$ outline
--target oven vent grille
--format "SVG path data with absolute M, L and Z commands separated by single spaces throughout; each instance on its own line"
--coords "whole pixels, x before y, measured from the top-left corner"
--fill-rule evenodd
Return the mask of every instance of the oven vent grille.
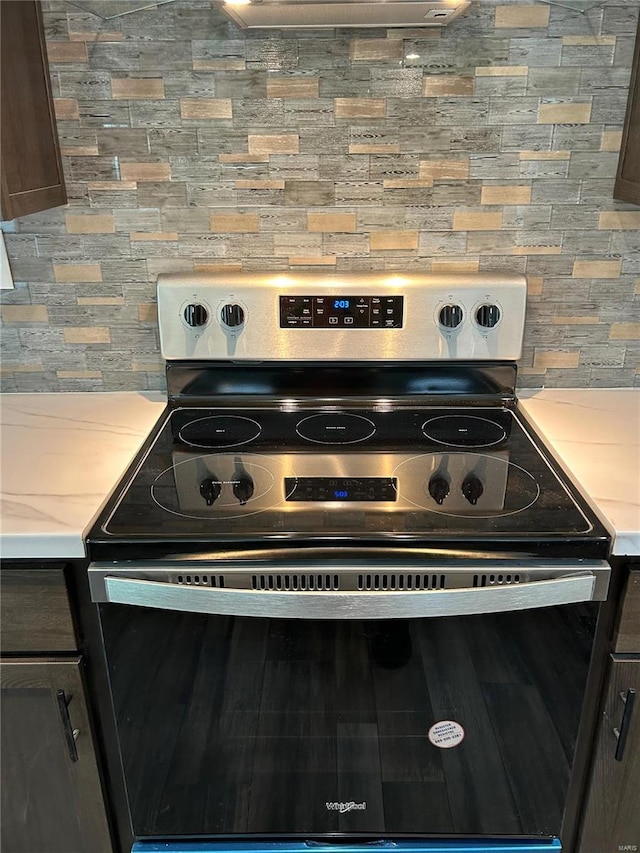
M 252 589 L 268 591 L 274 590 L 311 591 L 336 591 L 340 589 L 339 575 L 326 574 L 261 574 L 252 576 Z
M 497 585 L 519 584 L 521 579 L 519 574 L 485 574 L 479 575 L 475 574 L 473 580 L 473 587 L 483 587 Z
M 206 575 L 178 575 L 176 579 L 177 584 L 184 585 L 193 585 L 215 587 L 223 588 L 225 585 L 224 576 Z
M 446 584 L 446 576 L 442 574 L 422 574 L 386 573 L 384 574 L 366 574 L 358 575 L 358 590 L 384 590 L 423 590 L 444 589 Z

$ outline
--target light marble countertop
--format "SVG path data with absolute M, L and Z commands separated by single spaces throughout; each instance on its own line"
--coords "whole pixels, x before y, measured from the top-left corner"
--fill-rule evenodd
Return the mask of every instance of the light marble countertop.
M 83 535 L 167 404 L 162 394 L 122 393 L 63 393 L 57 394 L 5 394 L 0 397 L 0 446 L 2 467 L 0 473 L 0 555 L 5 559 L 84 558 Z M 588 494 L 615 535 L 614 554 L 640 556 L 640 391 L 628 389 L 612 390 L 550 390 L 520 392 L 520 402 L 568 473 Z
M 0 554 L 3 559 L 84 558 L 85 551 L 82 537 L 121 475 L 143 442 L 166 405 L 164 394 L 123 393 L 58 393 L 6 394 L 0 395 Z

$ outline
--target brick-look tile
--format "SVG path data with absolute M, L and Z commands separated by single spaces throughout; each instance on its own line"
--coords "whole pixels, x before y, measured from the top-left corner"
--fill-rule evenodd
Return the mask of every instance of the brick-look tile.
M 534 355 L 533 366 L 537 368 L 578 368 L 580 360 L 580 355 L 579 351 L 552 351 L 536 350 Z
M 485 231 L 500 230 L 502 227 L 502 213 L 476 212 L 455 211 L 453 217 L 453 231 Z
M 194 271 L 197 272 L 209 273 L 228 272 L 240 272 L 244 269 L 242 263 L 231 263 L 233 262 L 219 263 L 201 261 L 194 264 Z
M 299 134 L 268 134 L 266 135 L 248 135 L 248 151 L 250 155 L 277 154 L 299 154 Z M 224 160 L 221 155 L 221 162 L 233 162 Z M 244 162 L 235 160 L 234 162 Z
M 418 250 L 419 235 L 417 231 L 381 231 L 370 233 L 370 247 L 372 251 L 391 250 Z
M 302 77 L 298 78 L 292 77 L 269 77 L 267 80 L 267 98 L 274 98 L 292 99 L 299 98 L 319 98 L 319 79 L 311 77 Z
M 383 179 L 383 188 L 388 189 L 397 189 L 428 188 L 433 187 L 434 183 L 433 179 L 429 178 L 418 178 L 414 179 L 409 178 L 405 179 Z
M 352 61 L 382 61 L 401 62 L 403 58 L 403 43 L 400 39 L 360 38 L 351 38 L 349 48 L 349 56 Z
M 96 327 L 71 327 L 63 329 L 63 338 L 66 344 L 103 344 L 111 342 L 111 335 L 109 327 Z
M 469 159 L 461 159 L 459 160 L 421 160 L 419 163 L 419 179 L 448 179 L 461 180 L 469 177 Z
M 423 77 L 422 93 L 424 97 L 431 97 L 472 95 L 474 91 L 474 78 L 470 77 L 439 75 L 431 75 Z
M 541 103 L 538 109 L 538 118 L 537 120 L 539 124 L 589 124 L 591 115 L 591 103 L 575 103 L 565 102 L 563 103 Z
M 597 325 L 599 322 L 599 318 L 597 314 L 593 315 L 577 316 L 569 316 L 555 315 L 552 319 L 552 325 Z
M 221 214 L 211 214 L 210 219 L 210 229 L 213 232 L 226 233 L 243 233 L 258 232 L 260 228 L 258 215 L 254 213 L 244 214 L 225 213 Z
M 59 379 L 98 379 L 102 378 L 102 372 L 98 370 L 57 370 L 56 374 Z
M 622 260 L 606 261 L 575 260 L 573 266 L 572 276 L 579 278 L 600 279 L 617 278 L 621 275 Z
M 69 30 L 69 41 L 92 42 L 119 42 L 124 40 L 124 34 L 120 31 L 73 31 Z
M 610 340 L 640 340 L 640 323 L 612 323 L 610 331 Z
M 544 28 L 549 25 L 550 15 L 550 10 L 549 6 L 540 4 L 524 5 L 526 4 L 516 4 L 508 6 L 496 6 L 495 13 L 495 25 L 496 29 L 503 28 Z
M 356 232 L 356 214 L 352 213 L 307 213 L 307 229 L 311 232 L 324 232 L 331 233 L 336 232 L 349 233 Z
M 164 181 L 169 181 L 171 177 L 170 165 L 167 163 L 120 162 L 120 173 L 123 181 L 128 182 L 149 181 L 153 182 Z
M 382 155 L 387 154 L 400 154 L 400 143 L 383 143 L 381 144 L 350 144 L 348 151 L 349 155 L 362 154 L 378 154 Z
M 435 274 L 462 274 L 469 273 L 473 274 L 478 272 L 479 268 L 479 259 L 458 260 L 452 260 L 450 261 L 441 259 L 432 261 L 431 268 L 431 272 Z
M 304 257 L 302 256 L 298 257 L 290 256 L 288 260 L 291 267 L 292 266 L 336 266 L 337 262 L 336 257 L 325 257 L 321 256 L 315 257 Z
M 82 42 L 47 41 L 47 53 L 50 64 L 55 63 L 86 63 L 88 59 L 86 44 Z
M 144 303 L 138 305 L 138 317 L 141 323 L 157 323 L 158 317 L 158 308 L 156 303 Z
M 31 304 L 29 305 L 4 305 L 0 307 L 2 319 L 5 323 L 48 323 L 49 321 L 47 306 Z
M 528 66 L 524 65 L 522 66 L 479 66 L 475 68 L 475 77 L 524 77 L 528 76 L 529 70 Z
M 235 187 L 238 189 L 261 190 L 281 190 L 285 189 L 285 180 L 256 180 L 240 179 L 233 182 Z
M 53 263 L 53 269 L 55 281 L 59 283 L 71 283 L 102 282 L 102 272 L 100 263 L 82 264 L 59 264 Z
M 600 213 L 597 227 L 601 230 L 605 229 L 618 230 L 640 230 L 640 211 L 604 211 Z
M 384 118 L 386 114 L 386 109 L 387 103 L 386 99 L 366 98 L 334 98 L 334 111 L 336 118 Z
M 567 161 L 571 159 L 571 151 L 530 151 L 524 150 L 519 152 L 519 159 L 522 161 Z
M 139 99 L 161 99 L 165 97 L 163 78 L 118 78 L 112 77 L 111 83 L 112 97 L 115 99 L 126 99 L 130 100 Z
M 90 234 L 115 233 L 115 221 L 113 215 L 99 214 L 94 215 L 88 214 L 65 214 L 65 221 L 68 234 Z
M 482 187 L 481 200 L 481 204 L 486 205 L 526 205 L 530 204 L 532 190 L 531 186 L 510 185 L 486 185 Z
M 171 241 L 176 241 L 180 238 L 178 232 L 130 232 L 130 239 L 135 242 L 152 241 L 150 242 Z
M 602 131 L 600 151 L 616 152 L 620 150 L 622 139 L 622 130 L 617 131 Z
M 68 121 L 79 120 L 79 109 L 77 99 L 71 98 L 54 98 L 53 102 L 56 118 L 61 121 L 70 120 Z
M 80 306 L 121 306 L 125 304 L 125 298 L 120 296 L 108 297 L 103 297 L 97 296 L 95 297 L 77 297 L 76 303 Z
M 233 115 L 232 103 L 231 99 L 223 98 L 186 98 L 180 100 L 180 114 L 183 119 L 231 119 Z
M 260 163 L 269 163 L 269 157 L 268 153 L 221 153 L 219 156 L 220 163 L 227 164 Z
M 616 41 L 616 36 L 612 35 L 602 36 L 597 36 L 591 35 L 587 36 L 583 35 L 572 35 L 568 36 L 562 36 L 562 44 L 571 46 L 578 45 L 590 45 L 594 46 L 607 45 L 615 45 Z
M 527 292 L 528 296 L 538 296 L 542 294 L 543 290 L 543 285 L 544 279 L 540 276 L 527 276 Z

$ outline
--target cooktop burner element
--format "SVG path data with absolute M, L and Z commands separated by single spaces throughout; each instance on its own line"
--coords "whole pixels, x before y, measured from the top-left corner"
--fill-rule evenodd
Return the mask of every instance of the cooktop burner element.
M 216 415 L 218 416 L 201 417 L 188 422 L 181 427 L 178 432 L 180 440 L 193 447 L 204 448 L 232 447 L 246 444 L 254 440 L 260 435 L 262 428 L 260 424 L 251 418 L 233 415 Z
M 422 430 L 425 437 L 439 444 L 457 447 L 485 447 L 498 444 L 506 438 L 507 433 L 502 425 L 493 420 L 483 417 L 464 415 L 435 416 L 422 425 Z
M 316 414 L 303 419 L 297 424 L 296 431 L 300 436 L 311 442 L 323 444 L 351 444 L 364 441 L 372 437 L 376 431 L 376 426 L 369 418 L 358 415 L 341 412 Z

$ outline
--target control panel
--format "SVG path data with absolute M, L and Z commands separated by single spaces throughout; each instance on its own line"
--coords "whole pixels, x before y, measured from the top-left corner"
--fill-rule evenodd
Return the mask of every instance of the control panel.
M 162 354 L 166 360 L 282 360 L 289 361 L 458 360 L 515 360 L 521 355 L 526 303 L 526 277 L 500 274 L 442 275 L 387 273 L 362 273 L 344 274 L 315 272 L 300 274 L 252 274 L 248 273 L 210 274 L 166 274 L 158 276 L 158 311 Z
M 397 498 L 397 479 L 392 477 L 299 477 L 295 478 L 285 478 L 285 492 L 287 501 L 301 501 L 312 502 L 317 501 L 364 502 L 395 502 Z

